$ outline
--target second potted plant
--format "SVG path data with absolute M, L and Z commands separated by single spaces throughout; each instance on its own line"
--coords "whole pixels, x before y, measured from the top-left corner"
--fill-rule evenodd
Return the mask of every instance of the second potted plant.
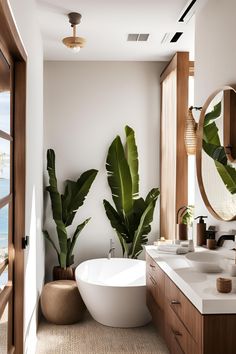
M 67 227 L 71 225 L 78 210 L 82 205 L 96 176 L 98 171 L 94 169 L 89 170 L 81 174 L 77 181 L 67 180 L 65 187 L 64 194 L 61 195 L 58 190 L 55 165 L 55 154 L 54 150 L 50 149 L 47 152 L 47 169 L 49 177 L 49 185 L 46 189 L 50 196 L 53 218 L 56 226 L 59 248 L 49 234 L 47 230 L 43 231 L 45 237 L 50 243 L 54 249 L 56 251 L 59 265 L 53 268 L 53 280 L 64 279 L 74 279 L 74 273 L 71 266 L 74 264 L 74 259 L 73 250 L 79 235 L 87 223 L 89 222 L 90 218 L 87 219 L 77 226 L 72 236 L 70 238 L 68 235 Z

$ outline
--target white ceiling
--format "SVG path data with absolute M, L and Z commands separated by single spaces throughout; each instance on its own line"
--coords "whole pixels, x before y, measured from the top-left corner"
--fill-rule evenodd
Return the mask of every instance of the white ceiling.
M 179 17 L 189 0 L 37 0 L 40 25 L 43 39 L 45 60 L 122 60 L 155 61 L 163 61 L 167 60 L 177 51 L 190 51 L 192 59 L 194 56 L 194 17 L 186 24 L 178 23 Z M 78 36 L 84 37 L 87 42 L 85 47 L 78 53 L 73 53 L 64 46 L 61 41 L 65 36 L 70 36 L 72 32 L 67 16 L 68 12 L 78 12 L 82 14 L 82 18 L 81 22 L 78 26 Z M 177 43 L 161 43 L 163 37 L 167 32 L 183 31 L 183 34 Z M 128 33 L 150 33 L 148 42 L 127 42 L 127 37 Z M 202 0 L 197 0 L 200 4 Z

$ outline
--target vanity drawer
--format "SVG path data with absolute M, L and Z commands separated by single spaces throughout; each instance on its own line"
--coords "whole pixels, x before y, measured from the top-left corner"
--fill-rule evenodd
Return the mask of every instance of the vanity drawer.
M 156 302 L 161 309 L 164 309 L 165 286 L 165 274 L 161 269 L 150 256 L 147 256 L 146 261 L 147 259 L 146 267 L 147 265 L 146 278 L 147 287 L 152 294 L 153 297 Z
M 165 338 L 171 354 L 200 354 L 202 353 L 200 345 L 197 344 L 191 335 L 172 309 L 171 307 L 167 305 L 165 315 Z
M 147 306 L 152 316 L 152 320 L 155 326 L 162 337 L 164 338 L 164 311 L 160 309 L 160 308 L 156 303 L 153 297 L 151 292 L 148 289 L 146 295 Z
M 165 311 L 169 311 L 169 308 L 173 310 L 173 311 L 182 322 L 197 343 L 200 345 L 202 336 L 201 330 L 202 326 L 202 316 L 198 311 L 193 305 L 171 280 L 166 275 L 165 280 L 165 285 L 166 307 Z

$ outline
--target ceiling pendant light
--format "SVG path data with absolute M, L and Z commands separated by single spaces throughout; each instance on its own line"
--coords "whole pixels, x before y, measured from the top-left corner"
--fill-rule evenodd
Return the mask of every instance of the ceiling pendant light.
M 76 35 L 76 27 L 80 22 L 82 16 L 81 15 L 81 14 L 74 12 L 68 14 L 69 22 L 70 23 L 73 30 L 73 36 L 64 38 L 62 41 L 65 46 L 70 49 L 75 53 L 80 51 L 80 48 L 84 47 L 85 41 L 85 39 Z

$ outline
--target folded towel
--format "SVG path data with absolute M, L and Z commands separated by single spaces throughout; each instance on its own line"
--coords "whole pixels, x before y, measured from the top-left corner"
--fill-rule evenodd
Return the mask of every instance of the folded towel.
M 178 245 L 173 244 L 169 245 L 160 245 L 157 247 L 157 251 L 160 252 L 164 253 L 179 254 L 184 254 L 188 253 L 188 247 L 181 247 Z

